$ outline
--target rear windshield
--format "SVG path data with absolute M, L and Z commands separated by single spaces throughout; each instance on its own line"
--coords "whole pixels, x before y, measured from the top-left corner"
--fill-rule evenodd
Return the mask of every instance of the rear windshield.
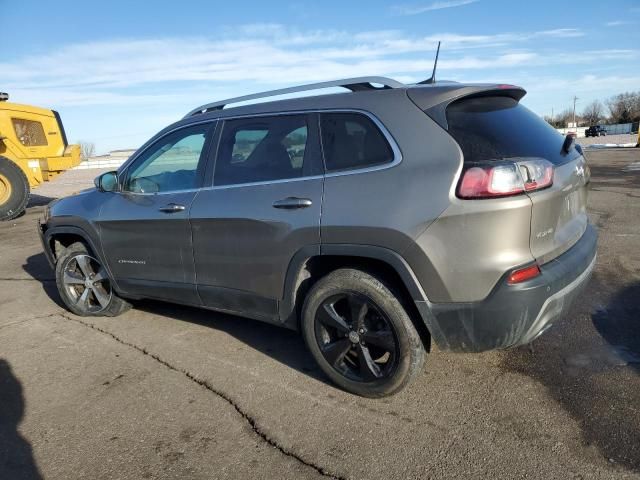
M 465 164 L 486 161 L 497 161 L 512 158 L 533 157 L 544 158 L 555 164 L 561 164 L 576 158 L 580 154 L 573 148 L 568 154 L 563 154 L 562 149 L 564 137 L 540 117 L 510 97 L 476 97 L 457 101 L 448 107 L 447 116 L 449 132 L 459 144 L 463 152 Z

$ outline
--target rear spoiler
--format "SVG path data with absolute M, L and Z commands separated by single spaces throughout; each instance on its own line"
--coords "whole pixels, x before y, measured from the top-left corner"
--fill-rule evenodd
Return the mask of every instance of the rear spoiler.
M 407 93 L 410 99 L 422 110 L 444 129 L 448 129 L 446 114 L 447 107 L 452 103 L 463 98 L 490 96 L 504 96 L 512 98 L 518 101 L 527 93 L 523 88 L 512 85 L 469 85 L 449 84 L 451 85 L 433 86 L 407 89 Z

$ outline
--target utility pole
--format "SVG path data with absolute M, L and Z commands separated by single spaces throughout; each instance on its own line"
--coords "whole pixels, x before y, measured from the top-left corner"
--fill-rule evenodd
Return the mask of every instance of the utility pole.
M 578 97 L 574 95 L 573 100 L 573 121 L 575 132 L 577 135 L 577 131 L 576 114 L 576 103 L 578 99 Z

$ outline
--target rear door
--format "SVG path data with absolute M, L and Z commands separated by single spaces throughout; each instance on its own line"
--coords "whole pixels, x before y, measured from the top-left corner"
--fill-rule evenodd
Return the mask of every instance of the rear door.
M 323 181 L 316 115 L 295 114 L 225 120 L 217 151 L 213 187 L 202 190 L 193 203 L 190 216 L 198 291 L 204 305 L 269 321 L 278 321 L 278 302 L 282 297 L 286 271 L 293 256 L 303 247 L 320 244 L 320 215 L 322 199 Z
M 587 188 L 589 173 L 584 157 L 574 146 L 567 151 L 563 151 L 564 136 L 559 133 L 545 121 L 512 98 L 504 96 L 485 96 L 460 100 L 449 106 L 447 112 L 449 131 L 460 145 L 464 155 L 465 163 L 499 161 L 503 160 L 524 161 L 528 159 L 546 159 L 554 165 L 553 184 L 548 188 L 527 193 L 532 201 L 530 240 L 530 250 L 539 263 L 545 263 L 561 254 L 577 242 L 585 231 L 588 221 L 586 210 Z
M 210 122 L 176 130 L 160 138 L 139 155 L 120 176 L 121 192 L 103 194 L 109 197 L 104 201 L 99 217 L 100 234 L 103 248 L 109 266 L 120 288 L 127 293 L 190 304 L 199 304 L 195 283 L 195 273 L 192 254 L 191 232 L 188 216 L 189 209 L 203 181 L 209 141 L 214 125 Z

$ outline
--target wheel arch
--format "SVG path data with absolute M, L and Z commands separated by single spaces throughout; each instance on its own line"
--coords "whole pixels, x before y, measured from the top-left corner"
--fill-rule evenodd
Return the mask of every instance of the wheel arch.
M 59 226 L 48 229 L 45 233 L 44 238 L 45 247 L 48 249 L 49 256 L 55 265 L 63 249 L 77 242 L 82 242 L 86 244 L 94 254 L 100 257 L 100 253 L 90 236 L 80 227 L 70 226 Z M 99 258 L 102 262 L 103 258 Z
M 398 253 L 383 247 L 364 245 L 340 244 L 308 246 L 298 251 L 291 261 L 287 270 L 283 296 L 279 310 L 280 318 L 284 326 L 299 331 L 299 320 L 303 302 L 309 289 L 322 277 L 339 268 L 356 268 L 381 277 L 388 281 L 397 292 L 404 307 L 419 333 L 425 348 L 430 351 L 431 339 L 429 329 L 415 303 L 416 301 L 427 302 L 426 296 L 415 275 L 405 260 Z

